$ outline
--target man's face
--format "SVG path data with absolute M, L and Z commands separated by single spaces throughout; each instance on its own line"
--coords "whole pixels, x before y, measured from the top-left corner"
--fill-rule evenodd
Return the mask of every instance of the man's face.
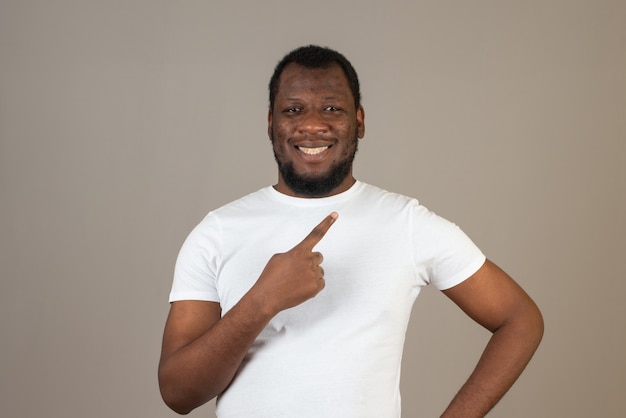
M 364 136 L 364 112 L 361 106 L 355 110 L 354 99 L 342 68 L 335 64 L 328 67 L 311 69 L 292 63 L 287 65 L 280 76 L 279 85 L 274 104 L 268 115 L 268 131 L 279 168 L 279 180 L 277 189 L 283 193 L 296 196 L 315 197 L 327 196 L 345 191 L 355 182 L 352 176 L 352 161 L 356 152 L 358 139 Z

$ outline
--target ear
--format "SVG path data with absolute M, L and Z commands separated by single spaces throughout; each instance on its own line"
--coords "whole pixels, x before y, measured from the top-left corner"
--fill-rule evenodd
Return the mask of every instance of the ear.
M 270 140 L 271 142 L 272 134 L 272 112 L 270 109 L 268 112 L 268 129 L 267 133 Z
M 365 119 L 364 108 L 360 105 L 356 112 L 357 126 L 357 135 L 359 139 L 363 138 L 365 134 L 365 130 L 364 117 Z

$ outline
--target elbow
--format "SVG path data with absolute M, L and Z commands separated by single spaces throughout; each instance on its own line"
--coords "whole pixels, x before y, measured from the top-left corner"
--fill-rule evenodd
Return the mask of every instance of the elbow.
M 544 319 L 542 314 L 538 307 L 534 304 L 534 312 L 532 315 L 532 326 L 534 330 L 534 334 L 536 342 L 536 346 L 538 346 L 543 338 L 545 327 Z
M 188 406 L 178 402 L 176 400 L 170 399 L 162 395 L 162 397 L 165 403 L 171 410 L 180 415 L 186 415 L 190 413 L 193 409 L 193 408 L 188 407 Z
M 187 415 L 199 405 L 194 403 L 190 392 L 180 385 L 175 382 L 175 380 L 167 379 L 160 370 L 158 378 L 160 393 L 164 402 L 171 410 L 180 415 Z
M 538 346 L 543 336 L 544 332 L 544 321 L 543 316 L 540 310 L 536 304 L 532 301 L 526 308 L 524 317 L 525 319 L 525 327 L 529 336 L 536 344 Z
M 164 399 L 164 400 L 166 404 L 171 410 L 180 415 L 186 415 L 190 413 L 193 409 L 194 408 L 186 408 L 181 405 L 172 402 L 168 402 L 168 401 Z
M 168 403 L 166 400 L 166 405 L 173 411 L 180 415 L 186 415 L 190 413 L 193 409 L 194 408 L 186 408 L 172 403 Z
M 544 321 L 542 313 L 532 300 L 530 303 L 520 306 L 511 317 L 500 326 L 491 331 L 494 333 L 501 333 L 510 335 L 517 343 L 521 347 L 532 356 L 540 344 L 544 334 Z
M 163 370 L 159 370 L 158 380 L 161 397 L 166 405 L 173 411 L 180 415 L 187 415 L 198 407 L 213 399 L 215 395 L 208 394 L 203 392 L 201 393 L 185 384 L 175 377 L 167 376 Z
M 166 389 L 163 384 L 160 384 L 160 388 L 161 396 L 165 404 L 173 411 L 180 415 L 186 415 L 190 413 L 194 408 L 187 403 L 183 397 L 177 396 L 171 391 Z
M 517 334 L 520 341 L 524 341 L 523 345 L 527 347 L 530 352 L 534 353 L 540 344 L 544 334 L 544 320 L 541 312 L 534 302 L 533 302 L 523 310 L 517 322 Z

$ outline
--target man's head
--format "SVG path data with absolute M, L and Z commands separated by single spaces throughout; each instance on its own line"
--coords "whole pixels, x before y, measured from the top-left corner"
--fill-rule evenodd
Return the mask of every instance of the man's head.
M 310 45 L 295 49 L 283 57 L 276 66 L 269 84 L 269 109 L 273 110 L 274 103 L 280 77 L 287 64 L 294 63 L 310 69 L 317 68 L 327 68 L 334 64 L 339 65 L 343 71 L 348 82 L 354 101 L 355 108 L 360 108 L 361 102 L 360 86 L 357 74 L 351 63 L 340 53 L 331 49 L 314 45 Z
M 268 131 L 279 170 L 278 190 L 287 194 L 304 197 L 324 197 L 347 190 L 355 181 L 352 175 L 352 163 L 357 149 L 358 139 L 364 136 L 364 112 L 360 104 L 360 96 L 356 72 L 343 55 L 326 48 L 307 46 L 289 53 L 277 66 L 270 84 L 270 108 L 268 116 Z

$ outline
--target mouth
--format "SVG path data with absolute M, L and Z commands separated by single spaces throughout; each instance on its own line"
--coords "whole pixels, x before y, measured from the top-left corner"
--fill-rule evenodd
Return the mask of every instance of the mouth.
M 312 147 L 297 146 L 298 150 L 308 155 L 316 155 L 320 154 L 328 149 L 329 149 L 330 146 Z

